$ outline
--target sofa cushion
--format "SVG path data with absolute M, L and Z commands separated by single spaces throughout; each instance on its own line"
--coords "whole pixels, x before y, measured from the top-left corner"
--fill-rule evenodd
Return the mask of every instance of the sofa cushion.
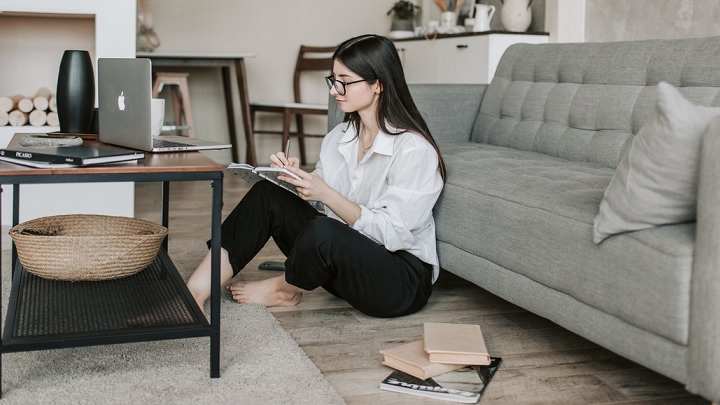
M 448 171 L 448 181 L 436 207 L 437 239 L 516 272 L 644 329 L 682 344 L 687 342 L 690 277 L 693 254 L 694 224 L 673 225 L 619 235 L 598 246 L 592 242 L 593 217 L 615 170 L 603 165 L 577 162 L 536 153 L 471 142 L 459 144 L 440 144 Z
M 596 163 L 615 168 L 626 153 L 634 136 L 650 117 L 654 108 L 657 83 L 664 80 L 677 87 L 686 87 L 686 95 L 692 94 L 696 104 L 719 106 L 720 69 L 715 66 L 720 54 L 720 42 L 715 38 L 690 38 L 674 40 L 650 40 L 607 43 L 551 44 L 516 44 L 509 47 L 499 62 L 495 75 L 486 92 L 471 137 L 474 141 L 540 153 L 575 161 Z
M 667 224 L 694 221 L 696 216 L 697 191 L 701 140 L 709 121 L 720 113 L 720 108 L 697 106 L 685 98 L 679 90 L 667 83 L 662 82 L 657 85 L 658 92 L 656 110 L 634 139 L 628 154 L 624 157 L 605 192 L 597 215 L 594 220 L 593 240 L 598 244 L 611 235 Z

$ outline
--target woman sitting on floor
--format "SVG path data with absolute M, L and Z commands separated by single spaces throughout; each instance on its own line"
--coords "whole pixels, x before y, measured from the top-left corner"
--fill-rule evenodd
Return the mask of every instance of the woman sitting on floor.
M 345 114 L 345 122 L 338 125 L 325 136 L 315 170 L 310 173 L 299 169 L 299 160 L 279 152 L 270 156 L 273 166 L 286 168 L 301 177 L 301 181 L 284 176 L 280 178 L 296 187 L 298 196 L 266 181 L 256 183 L 222 224 L 221 281 L 223 286 L 242 269 L 264 246 L 271 236 L 287 258 L 285 275 L 259 281 L 234 283 L 226 286 L 235 301 L 276 306 L 297 305 L 303 292 L 321 287 L 368 315 L 379 317 L 396 317 L 414 313 L 426 305 L 439 271 L 432 210 L 444 185 L 444 165 L 439 150 L 410 94 L 395 45 L 388 38 L 375 35 L 364 35 L 344 41 L 335 51 L 332 75 L 326 78 L 330 91 Z M 210 294 L 211 264 L 209 252 L 187 282 L 189 289 L 202 309 Z M 318 201 L 326 207 L 326 215 L 320 213 L 306 201 Z

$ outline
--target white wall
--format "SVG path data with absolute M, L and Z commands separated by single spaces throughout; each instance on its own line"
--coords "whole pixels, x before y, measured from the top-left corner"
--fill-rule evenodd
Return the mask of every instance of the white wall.
M 693 38 L 695 37 L 720 36 L 720 0 L 584 0 L 586 4 L 586 41 L 601 42 L 627 40 Z
M 550 33 L 550 42 L 562 43 L 573 42 L 585 42 L 585 4 L 586 0 L 547 0 L 545 12 L 545 30 Z

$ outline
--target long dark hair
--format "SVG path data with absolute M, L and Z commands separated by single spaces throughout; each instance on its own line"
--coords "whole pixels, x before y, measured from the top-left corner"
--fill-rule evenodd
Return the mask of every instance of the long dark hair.
M 425 121 L 422 117 L 413 100 L 406 82 L 400 59 L 395 46 L 391 40 L 383 36 L 368 34 L 349 39 L 340 44 L 334 53 L 333 59 L 340 62 L 370 84 L 379 81 L 382 86 L 382 90 L 379 95 L 377 114 L 377 120 L 381 129 L 386 133 L 396 135 L 409 131 L 417 133 L 427 140 L 436 150 L 438 158 L 438 165 L 443 181 L 446 176 L 444 162 L 437 144 L 431 134 Z M 345 113 L 345 121 L 354 126 L 358 134 L 360 133 L 361 118 L 357 112 Z M 388 123 L 398 130 L 392 131 L 387 127 Z

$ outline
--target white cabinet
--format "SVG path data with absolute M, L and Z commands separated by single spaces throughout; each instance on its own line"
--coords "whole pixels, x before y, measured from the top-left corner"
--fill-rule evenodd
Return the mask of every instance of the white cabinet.
M 444 36 L 434 39 L 427 39 L 423 38 L 395 41 L 403 66 L 407 83 L 489 83 L 494 74 L 501 56 L 510 45 L 517 43 L 548 43 L 548 34 L 528 34 L 494 33 L 490 32 Z

